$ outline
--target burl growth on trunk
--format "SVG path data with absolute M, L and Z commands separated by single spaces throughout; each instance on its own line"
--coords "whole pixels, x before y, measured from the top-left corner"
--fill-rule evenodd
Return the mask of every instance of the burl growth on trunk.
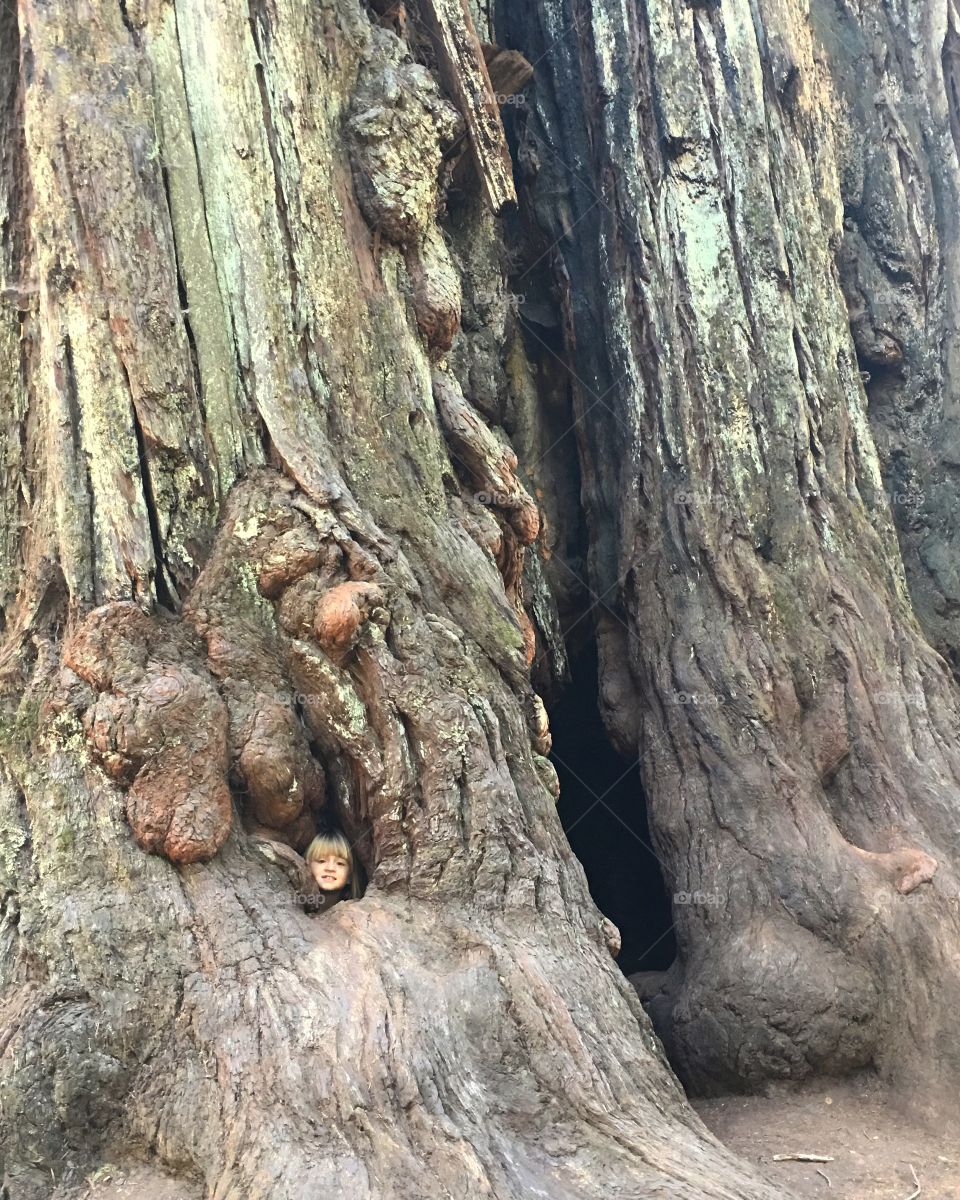
M 180 615 L 147 615 L 133 602 L 107 604 L 87 614 L 67 642 L 61 701 L 82 709 L 84 728 L 94 759 L 126 794 L 126 815 L 139 846 L 179 864 L 208 860 L 220 849 L 231 829 L 234 795 L 249 829 L 302 851 L 315 832 L 317 812 L 325 805 L 325 770 L 314 750 L 315 741 L 330 743 L 331 730 L 349 724 L 351 685 L 345 667 L 367 622 L 388 623 L 385 588 L 373 579 L 379 568 L 327 511 L 310 505 L 292 483 L 266 470 L 237 488 L 229 500 L 221 534 Z

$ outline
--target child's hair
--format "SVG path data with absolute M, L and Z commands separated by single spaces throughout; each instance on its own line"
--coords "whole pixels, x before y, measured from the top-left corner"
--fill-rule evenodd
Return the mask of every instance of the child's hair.
M 315 836 L 308 846 L 304 856 L 307 863 L 319 861 L 324 857 L 333 854 L 346 858 L 348 865 L 348 881 L 346 886 L 352 899 L 360 897 L 360 890 L 357 870 L 350 842 L 341 831 L 326 831 Z

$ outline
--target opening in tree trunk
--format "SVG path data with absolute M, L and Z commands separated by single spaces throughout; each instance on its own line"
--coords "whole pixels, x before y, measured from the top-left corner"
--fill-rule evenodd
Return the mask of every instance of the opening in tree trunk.
M 639 762 L 620 755 L 610 744 L 599 709 L 596 653 L 587 648 L 571 665 L 572 680 L 549 711 L 554 744 L 551 756 L 560 781 L 559 814 L 571 846 L 585 870 L 592 897 L 603 914 L 617 926 L 623 942 L 616 963 L 627 977 L 639 972 L 665 972 L 677 956 L 671 901 L 649 830 Z

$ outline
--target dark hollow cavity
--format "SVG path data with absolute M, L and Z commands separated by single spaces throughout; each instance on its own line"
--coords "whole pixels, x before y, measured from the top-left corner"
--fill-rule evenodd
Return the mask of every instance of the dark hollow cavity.
M 573 663 L 573 680 L 550 709 L 550 720 L 554 751 L 550 754 L 561 784 L 558 812 L 572 848 L 585 869 L 592 895 L 601 911 L 619 927 L 623 941 L 618 963 L 624 974 L 667 969 L 676 957 L 676 945 L 672 927 L 671 903 L 649 833 L 646 802 L 636 761 L 631 764 L 615 751 L 606 737 L 598 707 L 597 662 L 595 652 L 586 652 Z

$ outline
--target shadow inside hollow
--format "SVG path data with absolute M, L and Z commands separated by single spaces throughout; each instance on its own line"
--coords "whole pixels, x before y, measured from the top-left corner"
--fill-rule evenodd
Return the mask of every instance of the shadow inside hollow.
M 619 927 L 623 943 L 617 963 L 626 975 L 639 970 L 665 970 L 676 957 L 670 900 L 652 847 L 639 768 L 620 756 L 608 742 L 598 708 L 597 662 L 595 652 L 585 652 L 573 665 L 573 680 L 549 712 L 554 751 L 551 756 L 562 786 L 557 809 L 573 850 L 585 869 L 592 895 L 601 911 Z

